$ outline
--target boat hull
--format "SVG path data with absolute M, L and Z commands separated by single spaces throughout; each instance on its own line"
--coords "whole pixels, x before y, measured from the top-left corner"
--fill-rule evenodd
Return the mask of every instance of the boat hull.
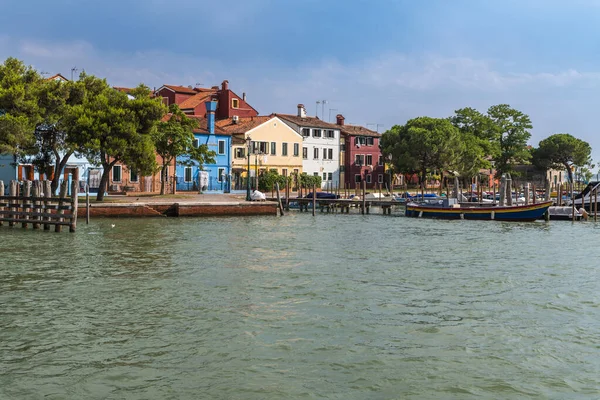
M 451 220 L 456 219 L 479 220 L 519 221 L 534 221 L 541 218 L 552 204 L 552 202 L 541 203 L 523 206 L 513 206 L 473 207 L 468 207 L 456 208 L 421 205 L 410 203 L 406 205 L 405 215 L 409 217 L 425 218 L 446 219 Z

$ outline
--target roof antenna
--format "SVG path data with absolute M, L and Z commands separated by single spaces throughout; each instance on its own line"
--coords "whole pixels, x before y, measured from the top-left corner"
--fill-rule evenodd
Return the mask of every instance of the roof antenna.
M 73 67 L 71 70 L 71 81 L 73 81 L 74 77 L 74 73 L 75 73 L 80 70 L 77 69 L 77 67 Z

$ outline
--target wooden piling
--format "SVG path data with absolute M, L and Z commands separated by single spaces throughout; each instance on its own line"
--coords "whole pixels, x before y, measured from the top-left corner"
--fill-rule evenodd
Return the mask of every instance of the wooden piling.
M 48 205 L 49 207 L 49 200 L 52 196 L 51 183 L 49 180 L 45 180 L 44 182 L 43 180 L 44 195 L 43 196 L 45 199 L 43 203 L 44 212 L 49 213 L 50 211 Z M 50 224 L 46 223 L 44 225 L 44 230 L 50 230 Z M 46 216 L 47 217 L 43 217 L 44 221 L 50 221 L 50 217 Z
M 290 199 L 289 201 L 290 195 L 290 183 L 288 178 L 286 176 L 286 193 L 285 210 L 288 211 L 289 211 L 289 207 Z
M 23 213 L 22 218 L 24 222 L 22 222 L 22 228 L 27 228 L 28 226 L 29 214 L 30 210 L 29 206 L 31 202 L 31 181 L 24 181 L 22 184 L 22 206 L 21 208 Z
M 89 224 L 90 216 L 90 210 L 89 191 L 89 184 L 86 183 L 86 224 Z
M 316 185 L 314 184 L 313 183 L 312 201 L 312 215 L 315 216 L 316 206 Z
M 570 185 L 571 190 L 571 194 L 572 210 L 572 217 L 573 223 L 576 219 L 575 215 L 575 211 L 574 192 L 574 184 L 572 181 Z
M 280 213 L 281 216 L 285 215 L 284 214 L 284 208 L 281 201 L 280 194 L 279 185 L 277 181 L 275 184 L 276 193 L 277 197 L 278 206 Z
M 0 180 L 0 197 L 4 196 L 5 190 L 4 182 Z M 4 209 L 4 207 L 1 203 L 0 205 L 0 215 L 4 214 L 2 212 Z M 0 227 L 3 226 L 3 221 L 0 220 Z M 1 199 L 0 202 L 2 201 Z
M 363 180 L 362 189 L 362 209 L 361 213 L 364 214 L 365 214 L 366 208 L 366 180 Z
M 76 228 L 77 221 L 78 201 L 78 197 L 79 183 L 77 179 L 71 181 L 71 211 L 72 215 L 71 218 L 71 222 L 69 226 L 69 232 L 75 232 Z
M 18 182 L 14 180 L 12 180 L 11 182 L 10 180 L 9 193 L 10 198 L 8 201 L 10 214 L 10 218 L 15 219 L 17 215 L 13 214 L 17 211 L 15 207 L 16 200 L 13 199 L 18 196 Z M 15 223 L 14 221 L 9 221 L 9 225 L 10 227 L 14 227 Z
M 536 204 L 536 196 L 537 198 L 536 188 L 535 184 L 532 184 L 532 189 L 533 195 L 532 204 Z
M 598 202 L 597 204 L 598 198 L 598 190 L 597 187 L 594 191 L 594 221 L 597 222 L 598 206 Z
M 40 196 L 41 186 L 39 181 L 35 181 L 34 183 L 33 181 L 32 193 L 32 197 L 36 199 L 33 202 L 34 207 L 33 210 L 34 214 L 38 214 L 40 212 L 39 205 L 39 201 L 37 200 Z M 36 215 L 33 218 L 34 221 L 32 225 L 34 230 L 35 228 L 36 230 L 40 228 L 40 222 L 39 224 L 40 217 Z
M 65 199 L 67 194 L 68 186 L 68 181 L 63 181 L 60 186 L 59 199 L 57 213 L 60 216 L 64 215 L 64 207 Z M 55 232 L 61 232 L 61 225 L 60 223 L 64 222 L 64 217 L 59 217 L 58 220 L 59 223 L 55 225 Z

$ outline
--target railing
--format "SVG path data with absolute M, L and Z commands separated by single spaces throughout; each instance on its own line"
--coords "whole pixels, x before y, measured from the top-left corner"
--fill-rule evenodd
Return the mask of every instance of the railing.
M 71 195 L 67 196 L 68 186 L 67 180 L 61 183 L 58 197 L 54 196 L 51 190 L 50 181 L 26 181 L 20 182 L 12 180 L 8 186 L 8 196 L 5 195 L 5 187 L 4 182 L 0 180 L 0 227 L 7 221 L 10 228 L 20 223 L 24 229 L 31 225 L 33 229 L 40 229 L 49 230 L 53 225 L 56 232 L 60 232 L 62 226 L 69 226 L 70 232 L 75 232 L 77 219 L 78 199 L 78 181 L 74 180 L 71 184 Z

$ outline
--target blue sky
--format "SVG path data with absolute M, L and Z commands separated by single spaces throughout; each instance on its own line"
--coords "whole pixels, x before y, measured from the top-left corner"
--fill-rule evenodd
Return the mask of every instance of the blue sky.
M 56 0 L 52 2 L 3 0 L 0 16 L 0 59 L 14 55 L 44 72 L 61 73 L 69 78 L 72 67 L 106 78 L 114 85 L 129 86 L 142 82 L 151 87 L 169 84 L 214 86 L 226 78 L 236 93 L 246 92 L 252 105 L 263 114 L 274 112 L 295 113 L 297 103 L 305 104 L 310 115 L 315 115 L 316 101 L 326 99 L 325 119 L 341 112 L 351 124 L 381 124 L 380 131 L 420 115 L 447 117 L 456 109 L 468 106 L 484 111 L 492 104 L 507 103 L 530 115 L 534 127 L 530 144 L 537 146 L 540 140 L 552 134 L 566 132 L 588 141 L 594 149 L 594 160 L 600 163 L 600 142 L 595 121 L 600 83 L 600 0 L 396 0 L 221 0 L 217 1 L 189 0 Z

